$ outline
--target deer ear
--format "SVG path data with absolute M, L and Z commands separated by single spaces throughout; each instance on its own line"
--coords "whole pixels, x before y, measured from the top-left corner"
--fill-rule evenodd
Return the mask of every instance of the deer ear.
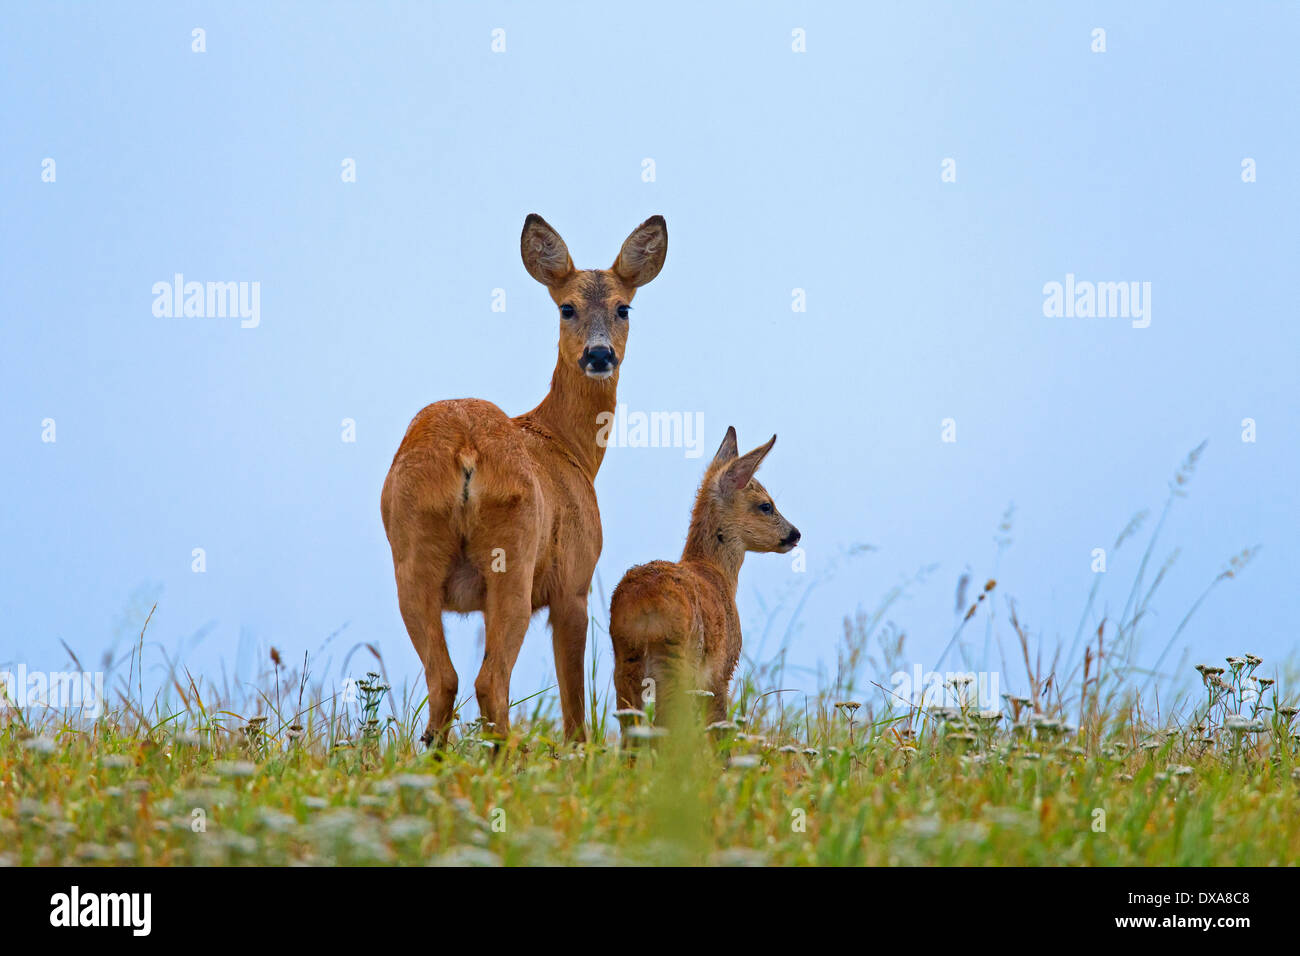
M 635 287 L 645 285 L 657 276 L 665 261 L 667 242 L 666 222 L 662 216 L 656 215 L 649 218 L 634 230 L 625 241 L 611 270 Z
M 776 438 L 775 434 L 768 442 L 738 458 L 725 468 L 720 478 L 720 488 L 724 494 L 732 494 L 743 488 L 749 483 L 760 464 L 773 447 Z
M 565 243 L 556 231 L 540 216 L 534 213 L 526 218 L 521 236 L 521 254 L 526 269 L 533 278 L 549 287 L 554 287 L 575 270 Z
M 710 467 L 718 467 L 736 459 L 738 455 L 737 438 L 734 427 L 730 425 L 712 462 Z

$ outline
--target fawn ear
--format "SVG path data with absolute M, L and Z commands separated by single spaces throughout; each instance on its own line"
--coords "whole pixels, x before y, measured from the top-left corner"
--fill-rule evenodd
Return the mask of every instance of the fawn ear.
M 527 216 L 521 235 L 521 255 L 528 274 L 547 287 L 554 287 L 575 270 L 565 243 L 556 231 L 540 216 L 534 213 Z
M 775 434 L 768 442 L 738 458 L 725 468 L 719 480 L 721 489 L 724 494 L 732 494 L 746 486 L 763 460 L 770 451 L 776 439 Z
M 714 468 L 721 466 L 737 458 L 738 452 L 736 432 L 733 425 L 729 427 L 710 466 Z
M 634 230 L 625 241 L 611 270 L 635 287 L 645 285 L 657 276 L 665 261 L 667 242 L 666 222 L 660 214 L 649 218 Z

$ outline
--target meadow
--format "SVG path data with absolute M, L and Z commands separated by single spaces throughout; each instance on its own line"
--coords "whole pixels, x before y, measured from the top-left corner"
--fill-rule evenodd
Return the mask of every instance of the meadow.
M 598 709 L 591 744 L 565 745 L 544 697 L 504 745 L 485 738 L 477 721 L 462 725 L 447 751 L 429 755 L 419 743 L 420 714 L 380 717 L 389 691 L 376 673 L 358 682 L 356 707 L 263 696 L 263 714 L 247 718 L 204 702 L 196 687 L 173 689 L 183 708 L 160 707 L 146 718 L 130 703 L 86 727 L 30 724 L 16 711 L 0 731 L 0 863 L 11 865 L 105 864 L 176 865 L 316 864 L 575 865 L 657 864 L 763 865 L 1288 865 L 1300 858 L 1300 742 L 1295 711 L 1259 676 L 1259 659 L 1244 655 L 1204 672 L 1204 698 L 1182 719 L 1154 720 L 1135 704 L 1107 713 L 1094 692 L 1082 701 L 1084 720 L 1074 723 L 1045 688 L 1005 699 L 1003 707 L 878 708 L 824 698 L 782 710 L 749 687 L 725 724 L 657 738 L 636 716 L 627 716 L 634 748 L 621 748 L 607 708 Z M 950 688 L 958 695 L 969 685 L 959 676 Z
M 588 678 L 588 743 L 564 743 L 550 692 L 513 702 L 512 736 L 501 742 L 485 736 L 481 720 L 458 720 L 448 748 L 433 754 L 421 747 L 424 700 L 390 689 L 377 650 L 374 671 L 338 689 L 313 676 L 310 658 L 291 668 L 272 650 L 257 689 L 234 697 L 167 660 L 168 682 L 147 700 L 143 680 L 147 620 L 124 673 L 117 675 L 112 708 L 95 719 L 14 705 L 0 713 L 0 865 L 208 865 L 856 865 L 1291 866 L 1300 856 L 1300 741 L 1293 667 L 1232 647 L 1221 661 L 1160 670 L 1195 609 L 1170 633 L 1154 668 L 1136 666 L 1137 645 L 1150 636 L 1148 606 L 1167 568 L 1149 573 L 1162 521 L 1156 522 L 1122 613 L 1081 630 L 1076 645 L 1046 652 L 1018 618 L 1014 601 L 994 618 L 999 583 L 978 584 L 947 649 L 958 658 L 934 702 L 899 696 L 885 676 L 906 669 L 905 636 L 888 622 L 897 589 L 873 612 L 846 620 L 833 671 L 816 695 L 786 691 L 783 652 L 762 664 L 748 659 L 733 689 L 729 720 L 660 734 L 645 711 L 611 712 L 609 684 Z M 981 701 L 965 629 L 983 619 L 1007 639 L 1017 671 L 1002 662 L 1003 695 Z M 1166 510 L 1181 498 L 1195 455 L 1176 474 Z M 1205 592 L 1243 571 L 1253 552 L 1242 552 Z M 609 639 L 593 621 L 589 646 L 604 650 Z M 1118 547 L 1144 524 L 1141 515 L 1121 533 Z

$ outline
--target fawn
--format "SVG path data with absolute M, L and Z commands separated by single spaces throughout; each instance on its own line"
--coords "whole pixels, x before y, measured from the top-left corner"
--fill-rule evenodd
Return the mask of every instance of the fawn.
M 508 734 L 509 680 L 533 612 L 548 606 L 565 736 L 584 740 L 583 664 L 588 624 L 587 597 L 602 542 L 600 518 L 593 483 L 606 450 L 598 438 L 598 415 L 615 411 L 617 382 L 628 333 L 628 308 L 637 289 L 655 278 L 666 259 L 667 231 L 662 216 L 650 217 L 629 235 L 610 270 L 576 270 L 563 239 L 539 215 L 528 215 L 521 236 L 521 252 L 526 271 L 547 288 L 561 315 L 558 354 L 549 392 L 535 409 L 512 419 L 487 400 L 459 399 L 433 403 L 415 415 L 396 453 L 382 490 L 381 513 L 393 556 L 401 615 L 426 672 L 429 718 L 423 742 L 441 747 L 451 724 L 459 682 L 445 644 L 442 612 L 484 612 L 486 652 L 474 686 L 481 712 L 496 737 Z
M 729 428 L 699 487 L 682 556 L 679 562 L 656 561 L 629 569 L 613 592 L 609 625 L 615 656 L 614 679 L 618 709 L 639 709 L 645 679 L 654 681 L 655 721 L 672 712 L 681 690 L 705 690 L 713 693 L 708 708 L 710 722 L 726 719 L 728 686 L 739 659 L 742 638 L 736 600 L 739 573 L 746 551 L 787 553 L 800 541 L 800 532 L 780 514 L 767 491 L 752 476 L 777 439 L 775 435 L 765 444 L 738 458 L 735 428 Z

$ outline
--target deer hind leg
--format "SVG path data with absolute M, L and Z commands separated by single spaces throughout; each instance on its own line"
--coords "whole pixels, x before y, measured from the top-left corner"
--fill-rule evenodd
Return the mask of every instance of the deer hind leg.
M 631 709 L 644 710 L 645 704 L 642 698 L 643 688 L 642 684 L 646 673 L 644 658 L 640 652 L 628 651 L 624 654 L 616 646 L 615 655 L 614 685 L 616 694 L 616 709 Z
M 505 561 L 504 569 L 486 570 L 484 607 L 485 637 L 484 659 L 474 685 L 481 715 L 491 726 L 486 729 L 493 735 L 504 739 L 509 729 L 509 698 L 510 678 L 527 630 L 532 612 L 532 564 L 525 557 L 531 550 L 517 544 L 504 547 Z
M 428 722 L 421 741 L 436 750 L 445 744 L 453 717 L 458 686 L 458 678 L 446 647 L 442 617 L 442 582 L 446 572 L 446 562 L 420 565 L 402 563 L 399 567 L 397 577 L 400 610 L 409 635 L 424 668 L 428 692 Z
M 640 693 L 643 708 L 648 704 L 653 704 L 654 722 L 657 726 L 666 727 L 670 724 L 669 707 L 674 704 L 677 698 L 675 683 L 677 676 L 671 655 L 667 653 L 664 644 L 660 643 L 647 649 L 644 666 L 643 689 Z
M 587 601 L 584 593 L 583 597 L 555 598 L 550 603 L 550 623 L 565 737 L 577 743 L 585 740 L 584 661 L 588 622 Z
M 709 688 L 713 692 L 714 696 L 708 700 L 705 710 L 707 723 L 711 724 L 727 720 L 728 702 L 727 698 L 729 681 L 723 680 L 714 680 Z
M 646 674 L 644 651 L 619 646 L 617 639 L 615 645 L 615 666 L 613 679 L 616 697 L 616 710 L 632 709 L 644 710 L 646 705 L 642 698 L 644 681 Z M 624 748 L 633 748 L 637 743 L 629 734 L 627 729 L 638 724 L 638 719 L 634 717 L 620 717 L 622 744 Z

